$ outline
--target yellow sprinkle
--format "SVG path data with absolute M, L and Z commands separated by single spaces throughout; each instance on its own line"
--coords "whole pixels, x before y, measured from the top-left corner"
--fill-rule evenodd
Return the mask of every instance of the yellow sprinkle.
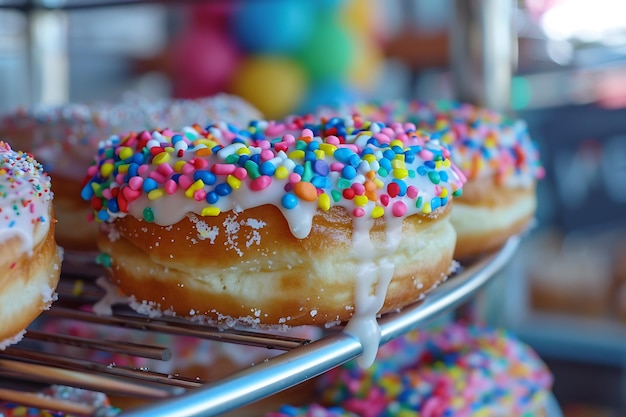
M 182 172 L 182 170 L 183 166 L 187 163 L 185 162 L 187 161 L 181 160 L 175 162 L 173 167 L 176 172 L 178 173 Z
M 164 195 L 164 189 L 161 188 L 157 188 L 152 190 L 148 193 L 148 199 L 151 200 L 156 200 L 160 198 Z
M 393 159 L 391 162 L 392 168 L 398 168 L 402 169 L 406 168 L 406 165 L 404 160 L 398 159 Z
M 196 191 L 204 187 L 204 182 L 200 179 L 196 181 L 191 185 L 189 187 L 185 192 L 185 196 L 189 198 L 193 198 L 195 191 Z
M 133 156 L 133 152 L 132 148 L 128 147 L 121 147 L 119 153 L 119 155 L 120 159 L 124 160 L 128 158 Z
M 290 159 L 304 159 L 305 156 L 305 152 L 302 150 L 295 150 L 291 152 L 288 155 Z
M 404 145 L 402 141 L 398 139 L 395 139 L 390 142 L 390 147 L 397 146 L 401 147 L 402 149 L 404 146 Z
M 372 211 L 372 217 L 376 219 L 382 217 L 384 214 L 384 208 L 379 206 L 376 206 Z
M 228 175 L 226 182 L 228 183 L 233 190 L 237 190 L 241 187 L 242 183 L 238 178 L 232 175 Z
M 450 167 L 451 163 L 450 159 L 447 159 L 443 161 L 443 166 L 447 168 Z
M 371 163 L 376 160 L 376 159 L 375 155 L 371 154 L 367 154 L 363 156 L 363 160 L 368 161 L 366 162 Z
M 440 193 L 439 197 L 444 198 L 448 196 L 448 189 L 446 188 L 442 188 Z
M 384 185 L 383 181 L 378 178 L 374 178 L 372 181 L 375 183 L 378 189 L 382 189 L 384 186 Z
M 426 202 L 423 204 L 422 211 L 425 214 L 430 214 L 432 211 L 430 202 Z
M 333 155 L 337 148 L 337 147 L 331 144 L 325 143 L 323 143 L 319 145 L 319 150 L 323 151 L 326 155 L 330 156 Z
M 79 280 L 74 281 L 74 285 L 72 289 L 72 294 L 75 296 L 81 295 L 84 287 L 84 283 L 81 279 L 77 279 Z
M 318 196 L 318 207 L 324 211 L 328 211 L 330 208 L 330 198 L 328 194 L 324 193 L 323 193 Z
M 289 172 L 287 168 L 283 166 L 281 166 L 277 168 L 274 174 L 274 176 L 278 179 L 284 179 L 288 177 L 289 176 Z
M 218 216 L 220 213 L 220 209 L 216 207 L 206 207 L 202 209 L 201 214 L 203 216 Z
M 204 139 L 197 139 L 193 141 L 193 145 L 196 146 L 199 144 L 202 144 L 208 147 L 208 148 L 212 148 L 216 146 L 217 144 L 216 142 L 208 139 L 202 138 Z
M 354 202 L 358 207 L 362 207 L 366 205 L 369 200 L 367 196 L 364 195 L 354 196 Z
M 399 169 L 393 169 L 393 174 L 394 178 L 398 179 L 402 179 L 407 177 L 408 175 L 408 171 L 409 170 L 397 168 Z
M 155 155 L 152 161 L 152 163 L 156 165 L 160 165 L 170 160 L 170 154 L 166 152 L 162 152 L 156 155 Z
M 173 153 L 175 150 L 176 149 L 170 146 L 164 148 L 164 151 L 168 153 Z
M 313 151 L 316 157 L 316 159 L 324 159 L 325 155 L 325 152 L 319 149 L 317 149 Z
M 130 164 L 125 164 L 118 166 L 118 173 L 127 173 L 129 168 Z
M 250 149 L 246 147 L 241 147 L 243 148 L 239 148 L 236 152 L 237 155 L 242 155 L 246 154 L 246 155 L 250 154 Z
M 0 175 L 5 175 L 8 171 L 6 169 L 2 168 L 1 170 L 0 168 Z
M 110 163 L 105 163 L 101 166 L 100 171 L 100 172 L 103 177 L 107 177 L 108 176 L 112 173 L 114 169 L 114 165 Z

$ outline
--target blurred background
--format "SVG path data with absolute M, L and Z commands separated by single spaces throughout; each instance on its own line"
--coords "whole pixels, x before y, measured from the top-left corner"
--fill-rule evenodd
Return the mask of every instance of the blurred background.
M 24 107 L 75 102 L 118 101 L 131 91 L 149 98 L 173 97 L 192 98 L 226 92 L 242 96 L 271 118 L 313 110 L 319 105 L 366 100 L 412 99 L 460 99 L 486 105 L 527 120 L 531 133 L 540 146 L 547 176 L 538 187 L 539 205 L 536 224 L 512 263 L 476 302 L 483 320 L 510 328 L 537 350 L 556 375 L 555 393 L 566 416 L 626 416 L 626 2 L 622 0 L 436 0 L 250 0 L 232 1 L 46 0 L 36 1 L 0 0 L 0 114 Z

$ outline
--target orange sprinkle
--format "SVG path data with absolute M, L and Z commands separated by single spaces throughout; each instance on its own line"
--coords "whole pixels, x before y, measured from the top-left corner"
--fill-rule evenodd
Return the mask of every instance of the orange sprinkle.
M 209 148 L 201 148 L 195 151 L 195 153 L 196 155 L 201 156 L 208 156 L 212 154 L 212 150 Z
M 317 201 L 317 190 L 315 186 L 311 183 L 307 182 L 299 182 L 295 184 L 293 189 L 295 194 L 300 198 L 305 201 Z

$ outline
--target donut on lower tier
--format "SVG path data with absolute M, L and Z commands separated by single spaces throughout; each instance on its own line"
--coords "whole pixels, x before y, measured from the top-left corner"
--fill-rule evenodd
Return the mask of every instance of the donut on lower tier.
M 460 416 L 499 416 L 514 417 L 542 415 L 552 384 L 552 375 L 534 351 L 508 332 L 474 325 L 469 326 L 456 323 L 435 331 L 412 332 L 382 347 L 373 365 L 367 369 L 358 366 L 354 361 L 323 374 L 317 382 L 318 394 L 308 406 L 283 406 L 277 412 L 269 413 L 266 417 L 295 417 L 299 416 L 332 417 L 337 416 L 384 417 L 416 415 L 427 417 Z M 411 359 L 406 351 L 415 354 Z
M 41 165 L 29 154 L 12 150 L 7 143 L 0 141 L 0 350 L 21 340 L 27 326 L 44 310 L 48 308 L 56 297 L 55 290 L 59 279 L 61 267 L 60 251 L 55 242 L 55 222 L 52 206 L 53 195 L 50 189 L 50 178 L 44 173 Z
M 104 223 L 98 241 L 114 283 L 136 300 L 135 307 L 144 311 L 155 310 L 199 320 L 212 320 L 228 325 L 319 325 L 349 321 L 347 329 L 361 336 L 371 333 L 376 341 L 376 315 L 398 309 L 423 297 L 424 293 L 445 279 L 450 272 L 456 233 L 448 220 L 452 198 L 459 192 L 464 179 L 448 158 L 449 150 L 414 129 L 348 119 L 304 127 L 256 120 L 245 130 L 222 124 L 174 132 L 167 130 L 132 134 L 103 142 L 98 162 L 89 171 L 82 197 L 91 201 L 95 217 Z
M 419 128 L 429 131 L 433 137 L 450 146 L 452 160 L 466 176 L 468 181 L 463 190 L 463 195 L 456 199 L 451 221 L 457 232 L 457 244 L 454 256 L 460 260 L 472 258 L 496 249 L 504 244 L 509 237 L 527 229 L 534 216 L 537 204 L 535 189 L 536 180 L 544 176 L 536 146 L 530 138 L 526 124 L 520 120 L 511 119 L 491 110 L 464 103 L 439 101 L 439 102 L 413 101 L 392 101 L 381 104 L 363 103 L 341 109 L 319 109 L 319 115 L 331 118 L 334 114 L 354 113 L 368 119 L 387 122 L 413 123 Z

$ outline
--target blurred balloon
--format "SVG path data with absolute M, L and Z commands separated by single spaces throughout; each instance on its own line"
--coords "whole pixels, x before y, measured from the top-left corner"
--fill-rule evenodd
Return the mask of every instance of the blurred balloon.
M 231 84 L 230 92 L 244 98 L 254 105 L 268 118 L 274 119 L 283 117 L 297 108 L 306 90 L 307 80 L 303 69 L 295 62 L 289 58 L 278 56 L 252 56 L 245 59 L 237 70 Z
M 313 27 L 312 17 L 315 10 L 313 0 L 269 0 L 265 1 L 257 0 L 251 0 L 240 3 L 232 18 L 232 31 L 239 44 L 247 51 L 257 53 L 269 53 L 274 54 L 294 52 L 310 37 Z
M 299 60 L 307 71 L 311 79 L 315 81 L 320 80 L 335 80 L 343 78 L 345 76 L 353 57 L 353 37 L 338 19 L 329 14 L 318 23 L 312 36 L 304 45 L 297 55 Z
M 221 31 L 225 31 L 229 29 L 230 19 L 235 9 L 234 4 L 227 2 L 205 2 L 197 4 L 189 4 L 187 11 L 189 24 L 193 26 L 204 27 L 209 27 L 213 29 L 217 29 Z
M 356 91 L 347 86 L 345 82 L 337 81 L 324 81 L 312 84 L 308 90 L 304 99 L 298 109 L 298 113 L 308 113 L 313 112 L 322 107 L 338 108 L 342 105 L 353 103 L 358 99 L 359 95 Z
M 346 0 L 341 10 L 338 20 L 344 23 L 349 30 L 368 35 L 377 38 L 382 34 L 383 30 L 381 23 L 384 19 L 378 18 L 379 14 L 377 10 L 379 6 L 374 0 Z
M 371 90 L 376 84 L 377 77 L 378 77 L 382 68 L 384 56 L 381 46 L 372 37 L 366 36 L 354 36 L 353 58 L 347 73 L 346 81 L 352 86 L 360 90 L 367 91 Z
M 227 35 L 216 30 L 208 28 L 189 28 L 182 33 L 173 41 L 170 61 L 174 96 L 184 98 L 194 98 L 212 95 L 224 90 L 228 84 L 240 60 L 240 55 L 237 47 Z

